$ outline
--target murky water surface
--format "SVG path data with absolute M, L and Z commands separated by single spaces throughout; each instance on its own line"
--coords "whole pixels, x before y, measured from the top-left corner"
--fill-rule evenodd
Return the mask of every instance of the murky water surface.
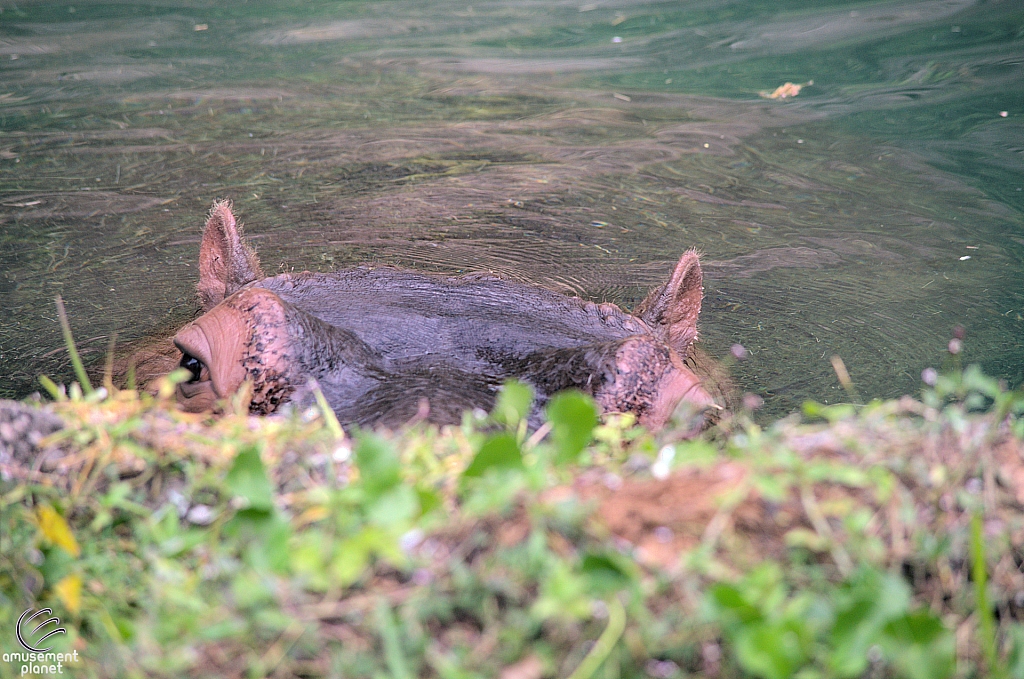
M 434 271 L 487 271 L 630 307 L 693 245 L 704 251 L 707 289 L 701 336 L 708 351 L 722 357 L 738 342 L 752 355 L 733 369 L 741 388 L 764 395 L 768 414 L 785 413 L 806 399 L 845 399 L 829 359 L 841 355 L 862 397 L 886 397 L 917 390 L 923 367 L 941 364 L 954 325 L 967 328 L 964 357 L 1016 385 L 1024 376 L 1024 11 L 1016 1 L 939 0 L 912 2 L 556 0 L 368 2 L 3 2 L 0 35 L 0 396 L 23 396 L 37 388 L 36 375 L 69 376 L 52 299 L 62 293 L 83 354 L 101 360 L 113 334 L 126 341 L 181 324 L 192 316 L 200 227 L 212 200 L 232 198 L 268 271 L 339 268 L 367 261 Z M 795 98 L 763 98 L 786 81 L 805 86 Z

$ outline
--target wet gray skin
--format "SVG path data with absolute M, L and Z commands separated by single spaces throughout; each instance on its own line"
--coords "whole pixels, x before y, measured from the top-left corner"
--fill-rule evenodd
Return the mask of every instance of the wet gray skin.
M 343 423 L 397 425 L 418 416 L 441 424 L 457 422 L 465 409 L 491 407 L 500 384 L 511 377 L 533 385 L 540 405 L 561 389 L 576 388 L 592 395 L 604 412 L 633 412 L 646 426 L 663 427 L 681 401 L 696 412 L 715 405 L 700 379 L 684 362 L 690 356 L 702 294 L 700 266 L 695 252 L 683 254 L 669 282 L 651 292 L 635 317 L 610 304 L 596 304 L 492 276 L 441 277 L 391 269 L 360 268 L 325 274 L 309 273 L 262 278 L 258 260 L 242 238 L 227 202 L 214 205 L 204 234 L 200 257 L 199 293 L 206 313 L 176 335 L 175 344 L 182 353 L 181 365 L 193 371 L 192 379 L 178 388 L 178 399 L 187 410 L 203 410 L 235 392 L 246 380 L 252 384 L 252 412 L 271 413 L 287 402 L 311 403 L 313 383 L 319 387 Z

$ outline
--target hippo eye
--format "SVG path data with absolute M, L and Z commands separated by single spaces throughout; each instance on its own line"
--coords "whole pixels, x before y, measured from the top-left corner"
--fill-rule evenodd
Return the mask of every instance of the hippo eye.
M 187 353 L 183 353 L 179 366 L 190 371 L 192 377 L 189 381 L 189 383 L 199 382 L 201 378 L 203 365 L 202 362 L 193 356 Z

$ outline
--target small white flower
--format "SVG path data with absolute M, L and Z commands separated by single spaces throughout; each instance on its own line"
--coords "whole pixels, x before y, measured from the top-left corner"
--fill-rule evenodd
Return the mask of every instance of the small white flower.
M 352 451 L 350 446 L 347 442 L 343 442 L 336 447 L 333 452 L 332 458 L 335 462 L 340 463 L 346 462 L 350 459 Z
M 420 544 L 424 538 L 424 533 L 420 528 L 415 528 L 408 531 L 399 538 L 399 545 L 403 552 L 408 554 Z
M 214 513 L 211 507 L 200 504 L 194 506 L 188 511 L 186 519 L 191 524 L 204 526 L 210 524 L 214 519 Z
M 674 445 L 668 444 L 661 448 L 655 461 L 651 468 L 652 475 L 657 479 L 662 480 L 668 477 L 672 463 L 674 459 L 676 451 Z

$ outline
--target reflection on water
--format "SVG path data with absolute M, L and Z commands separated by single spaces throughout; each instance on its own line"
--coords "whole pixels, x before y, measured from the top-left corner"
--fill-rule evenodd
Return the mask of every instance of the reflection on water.
M 681 251 L 695 245 L 704 252 L 707 291 L 702 330 L 706 349 L 721 356 L 738 341 L 752 356 L 734 369 L 741 387 L 764 395 L 770 414 L 785 413 L 806 398 L 842 399 L 829 358 L 840 354 L 863 396 L 891 396 L 917 389 L 921 368 L 940 363 L 953 326 L 967 328 L 966 357 L 1016 385 L 1024 376 L 1024 243 L 1022 149 L 1024 15 L 1016 4 L 944 0 L 898 3 L 817 2 L 512 2 L 329 3 L 284 1 L 249 5 L 34 3 L 0 4 L 0 397 L 30 393 L 36 374 L 68 375 L 51 298 L 63 293 L 84 355 L 101 358 L 113 333 L 130 340 L 180 323 L 192 316 L 199 228 L 213 198 L 233 198 L 267 269 L 331 269 L 366 261 L 439 271 L 487 270 L 575 294 L 632 305 L 665 277 Z M 768 101 L 757 95 L 787 82 L 814 82 L 793 99 Z

